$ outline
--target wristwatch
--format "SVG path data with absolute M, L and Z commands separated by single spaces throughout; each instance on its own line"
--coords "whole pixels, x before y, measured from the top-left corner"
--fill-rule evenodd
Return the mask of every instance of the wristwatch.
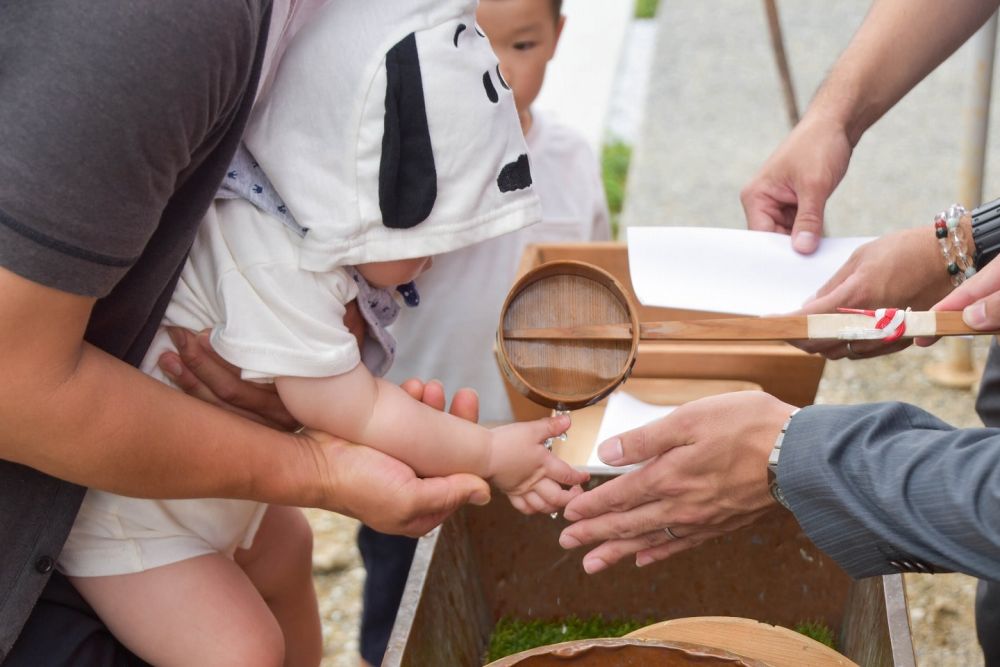
M 780 432 L 777 437 L 768 458 L 768 478 L 769 490 L 772 497 L 783 507 L 790 510 L 790 507 L 777 481 L 777 474 L 780 454 L 783 441 L 792 419 L 801 409 L 795 408 L 789 416 L 782 426 Z
M 982 204 L 971 212 L 972 237 L 974 246 L 973 259 L 975 269 L 979 271 L 995 257 L 1000 253 L 1000 198 L 992 201 Z

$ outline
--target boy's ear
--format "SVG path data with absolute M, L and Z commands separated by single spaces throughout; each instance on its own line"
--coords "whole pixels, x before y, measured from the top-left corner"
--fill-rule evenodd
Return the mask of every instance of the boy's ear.
M 436 173 L 423 92 L 421 72 L 414 32 L 388 50 L 385 61 L 386 74 L 385 115 L 379 176 L 379 205 L 383 223 L 387 227 L 401 229 L 413 227 L 428 217 L 436 200 Z
M 566 21 L 566 16 L 560 13 L 558 20 L 556 21 L 555 34 L 554 46 L 553 51 L 553 56 L 557 46 Z

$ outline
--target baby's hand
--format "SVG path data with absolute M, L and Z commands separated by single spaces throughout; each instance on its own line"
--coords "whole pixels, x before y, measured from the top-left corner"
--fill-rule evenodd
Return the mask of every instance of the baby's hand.
M 560 485 L 571 486 L 580 484 L 590 478 L 587 473 L 574 470 L 571 466 L 554 455 L 543 444 L 546 439 L 560 435 L 570 426 L 569 416 L 561 415 L 529 422 L 514 423 L 492 429 L 492 435 L 489 478 L 499 488 L 510 496 L 513 505 L 521 512 L 551 512 L 564 506 L 578 491 L 567 491 Z
M 568 489 L 564 489 L 560 484 L 549 478 L 543 478 L 527 492 L 519 495 L 511 494 L 508 497 L 513 507 L 524 514 L 544 513 L 551 514 L 561 510 L 574 498 L 584 492 L 581 486 L 577 484 Z

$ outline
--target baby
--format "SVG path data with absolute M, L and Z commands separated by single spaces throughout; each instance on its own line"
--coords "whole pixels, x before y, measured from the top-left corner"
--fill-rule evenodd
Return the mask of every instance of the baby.
M 429 263 L 428 257 L 515 230 L 538 220 L 539 209 L 513 101 L 489 46 L 474 24 L 474 3 L 463 0 L 340 1 L 328 4 L 294 39 L 255 114 L 222 191 L 205 218 L 167 310 L 164 324 L 199 330 L 212 327 L 212 346 L 248 379 L 274 383 L 287 408 L 303 425 L 374 447 L 406 463 L 423 477 L 469 472 L 493 481 L 521 511 L 552 511 L 566 504 L 586 477 L 552 455 L 541 443 L 569 427 L 565 417 L 487 429 L 425 406 L 382 378 L 396 350 L 385 328 L 399 308 L 386 289 L 412 281 Z M 318 664 L 321 648 L 317 606 L 310 579 L 308 527 L 298 510 L 229 499 L 142 500 L 90 490 L 58 564 L 120 640 L 143 659 L 154 664 Z M 142 370 L 166 381 L 154 363 L 171 342 L 162 327 L 146 357 Z M 343 321 L 354 300 L 368 325 L 362 344 Z

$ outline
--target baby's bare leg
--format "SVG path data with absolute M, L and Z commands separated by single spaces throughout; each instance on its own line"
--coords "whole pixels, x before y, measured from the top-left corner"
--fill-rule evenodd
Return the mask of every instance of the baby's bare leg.
M 249 550 L 238 550 L 235 555 L 236 560 L 270 608 L 284 635 L 286 650 L 285 664 L 291 667 L 313 667 L 319 664 L 322 656 L 322 633 L 317 601 L 312 579 L 312 531 L 300 509 L 273 505 L 268 509 L 255 536 L 253 544 Z
M 281 630 L 272 613 L 245 573 L 231 560 L 221 555 L 213 554 L 189 559 L 137 573 L 102 577 L 72 577 L 72 582 L 118 639 L 144 660 L 159 667 L 235 665 L 261 667 L 279 667 L 284 661 L 284 642 Z

